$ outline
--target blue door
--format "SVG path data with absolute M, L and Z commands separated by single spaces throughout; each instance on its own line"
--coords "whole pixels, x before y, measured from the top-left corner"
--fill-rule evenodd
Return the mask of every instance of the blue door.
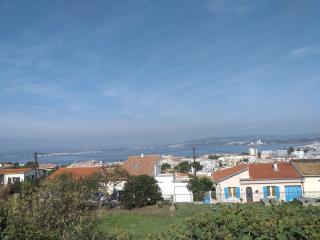
M 206 204 L 210 204 L 210 196 L 211 195 L 207 194 L 204 196 L 203 203 Z
M 301 197 L 302 193 L 301 188 L 301 186 L 285 186 L 285 196 L 286 202 L 289 202 L 296 198 L 297 198 Z

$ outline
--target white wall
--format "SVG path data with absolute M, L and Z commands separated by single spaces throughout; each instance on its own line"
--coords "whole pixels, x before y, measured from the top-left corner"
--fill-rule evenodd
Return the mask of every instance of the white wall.
M 216 193 L 217 201 L 222 202 L 240 202 L 240 200 L 236 198 L 229 198 L 225 199 L 224 190 L 225 187 L 240 187 L 240 198 L 242 198 L 244 203 L 247 202 L 246 195 L 246 188 L 251 186 L 253 195 L 253 201 L 257 202 L 264 197 L 263 192 L 263 187 L 268 186 L 278 186 L 280 191 L 280 200 L 285 201 L 285 186 L 300 186 L 302 187 L 301 180 L 297 179 L 298 180 L 267 180 L 257 181 L 249 180 L 249 174 L 248 170 L 244 171 L 239 174 L 229 178 L 223 181 L 216 185 Z
M 29 177 L 31 179 L 35 178 L 31 176 L 35 176 L 35 170 L 31 169 L 32 170 L 23 173 L 9 174 L 4 174 L 4 185 L 7 185 L 8 183 L 8 179 L 11 178 L 11 183 L 13 183 L 13 179 L 14 177 L 18 177 L 20 178 L 20 182 L 25 181 L 26 178 Z
M 5 174 L 4 177 L 4 185 L 7 185 L 8 183 L 8 179 L 11 178 L 11 183 L 13 183 L 13 179 L 14 177 L 18 177 L 20 178 L 20 182 L 24 181 L 24 175 L 25 177 L 24 173 L 20 174 Z
M 224 188 L 227 187 L 240 187 L 240 179 L 247 178 L 249 178 L 249 172 L 250 171 L 246 170 L 242 172 L 219 183 L 216 187 L 216 195 L 217 201 L 222 202 L 239 202 L 240 200 L 236 198 L 229 198 L 225 199 L 224 192 Z M 240 194 L 242 197 L 242 191 L 241 189 Z
M 320 197 L 320 177 L 305 177 L 304 180 L 304 196 L 309 197 Z
M 165 199 L 171 199 L 175 202 L 191 202 L 193 201 L 192 194 L 187 188 L 187 182 L 182 182 L 175 179 L 173 174 L 159 174 L 155 176 L 155 178 L 158 183 L 157 183 L 160 188 L 162 193 L 162 197 Z

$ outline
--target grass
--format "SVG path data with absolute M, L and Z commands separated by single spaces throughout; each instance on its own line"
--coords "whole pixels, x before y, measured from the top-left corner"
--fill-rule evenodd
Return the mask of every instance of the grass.
M 168 207 L 159 208 L 155 206 L 138 209 L 129 210 L 117 209 L 108 210 L 102 217 L 99 221 L 98 224 L 97 230 L 103 233 L 113 232 L 117 228 L 121 228 L 128 232 L 132 239 L 143 239 L 150 234 L 153 235 L 164 231 L 170 228 L 170 226 L 175 225 L 179 227 L 183 227 L 184 226 L 183 222 L 189 218 L 197 214 L 209 211 L 211 211 L 212 207 L 205 205 L 182 204 L 178 204 L 175 212 L 173 213 L 170 212 Z

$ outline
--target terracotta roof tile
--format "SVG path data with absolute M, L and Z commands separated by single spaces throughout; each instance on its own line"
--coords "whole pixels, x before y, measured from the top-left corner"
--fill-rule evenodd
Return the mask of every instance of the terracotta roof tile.
M 278 171 L 275 171 L 273 167 L 273 163 L 261 163 L 259 164 L 246 164 L 240 165 L 226 169 L 220 170 L 213 173 L 212 177 L 215 182 L 219 182 L 230 177 L 235 175 L 247 169 L 249 170 L 249 179 L 255 180 L 272 179 L 299 179 L 300 177 L 298 173 L 293 166 L 289 163 L 277 163 L 278 167 Z
M 31 168 L 21 168 L 11 169 L 5 168 L 7 169 L 0 169 L 0 174 L 21 174 L 27 172 L 31 170 Z
M 123 164 L 124 169 L 127 170 L 130 175 L 145 175 L 154 176 L 154 168 L 157 161 L 161 159 L 159 155 L 146 155 L 144 156 L 129 156 L 127 162 L 126 160 Z
M 83 178 L 91 176 L 93 174 L 98 172 L 101 167 L 81 167 L 73 168 L 75 167 L 70 168 L 66 167 L 61 167 L 63 168 L 60 168 L 49 176 L 49 178 L 53 178 L 61 174 L 67 173 L 65 174 L 70 174 L 76 178 Z
M 249 168 L 247 164 L 243 164 L 241 165 L 235 166 L 230 168 L 219 170 L 215 172 L 214 171 L 212 177 L 214 181 L 215 182 L 220 182 L 220 181 L 237 174 Z
M 273 167 L 273 163 L 262 163 L 260 164 L 250 164 L 249 167 L 249 173 L 250 179 L 295 179 L 300 178 L 299 174 L 298 173 L 293 166 L 289 163 L 277 163 L 278 167 L 278 171 L 275 171 Z

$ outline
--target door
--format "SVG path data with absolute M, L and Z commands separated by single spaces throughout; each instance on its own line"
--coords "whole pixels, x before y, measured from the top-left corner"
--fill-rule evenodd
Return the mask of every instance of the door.
M 302 193 L 301 188 L 301 186 L 285 186 L 285 196 L 286 202 L 289 202 L 295 199 L 296 198 L 297 198 L 301 197 Z
M 246 190 L 246 195 L 247 203 L 252 203 L 253 201 L 253 197 L 252 188 L 251 187 L 247 187 Z

